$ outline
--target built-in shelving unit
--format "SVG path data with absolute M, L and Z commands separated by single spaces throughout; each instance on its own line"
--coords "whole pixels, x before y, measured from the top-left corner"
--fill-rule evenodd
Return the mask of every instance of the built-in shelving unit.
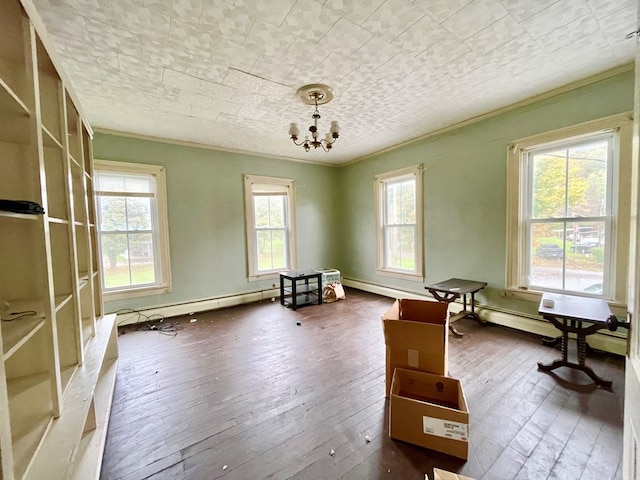
M 3 0 L 0 4 L 0 167 L 4 181 L 0 183 L 0 199 L 33 202 L 43 207 L 44 213 L 0 211 L 0 480 L 56 478 L 98 479 L 115 379 L 117 360 L 117 336 L 114 315 L 103 316 L 94 203 L 91 133 L 47 48 L 30 0 Z

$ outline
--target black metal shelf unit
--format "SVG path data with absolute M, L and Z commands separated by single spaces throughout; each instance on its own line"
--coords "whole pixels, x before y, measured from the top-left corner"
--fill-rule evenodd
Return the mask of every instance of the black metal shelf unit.
M 322 305 L 322 273 L 312 270 L 305 270 L 303 271 L 289 271 L 280 273 L 280 301 L 281 305 L 288 306 L 295 310 L 299 307 L 313 304 Z

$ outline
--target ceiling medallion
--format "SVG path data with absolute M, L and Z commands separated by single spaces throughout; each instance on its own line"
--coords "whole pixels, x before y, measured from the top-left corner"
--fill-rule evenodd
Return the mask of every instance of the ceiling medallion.
M 297 142 L 300 132 L 296 123 L 290 123 L 289 134 L 291 139 L 295 145 L 302 146 L 307 153 L 312 147 L 315 149 L 321 147 L 328 152 L 339 136 L 340 128 L 337 121 L 331 121 L 329 132 L 325 134 L 325 138 L 318 140 L 318 121 L 321 117 L 318 110 L 318 105 L 322 105 L 328 103 L 333 97 L 333 91 L 329 86 L 321 84 L 310 84 L 299 88 L 295 95 L 305 104 L 315 106 L 315 110 L 312 115 L 313 123 L 308 129 L 312 137 L 306 136 L 303 142 Z

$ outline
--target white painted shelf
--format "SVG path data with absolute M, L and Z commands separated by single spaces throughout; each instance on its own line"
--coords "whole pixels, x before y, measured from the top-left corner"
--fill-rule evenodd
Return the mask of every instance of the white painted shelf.
M 0 5 L 0 170 L 4 181 L 0 183 L 0 199 L 33 202 L 45 208 L 43 215 L 0 211 L 0 376 L 0 480 L 97 479 L 99 475 L 114 387 L 118 352 L 115 315 L 103 316 L 103 312 L 92 184 L 93 165 L 90 127 L 83 119 L 45 41 L 46 36 L 31 0 L 1 0 Z

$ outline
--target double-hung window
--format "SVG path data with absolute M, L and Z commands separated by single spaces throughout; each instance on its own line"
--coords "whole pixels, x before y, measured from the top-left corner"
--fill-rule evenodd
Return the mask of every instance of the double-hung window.
M 422 170 L 420 166 L 414 166 L 376 176 L 374 180 L 375 191 L 377 242 L 377 272 L 381 274 L 421 281 L 423 277 L 422 204 Z
M 159 166 L 96 160 L 95 165 L 95 172 L 99 244 L 102 270 L 103 292 L 110 299 L 116 299 L 165 292 L 169 290 L 171 286 L 164 168 Z
M 253 280 L 275 276 L 278 272 L 296 268 L 296 248 L 294 202 L 294 180 L 280 178 L 245 175 L 245 198 L 248 259 L 248 277 Z
M 509 286 L 514 290 L 547 291 L 600 297 L 612 300 L 619 300 L 625 297 L 627 268 L 624 264 L 628 251 L 628 180 L 626 170 L 630 143 L 628 119 L 616 117 L 511 143 L 509 156 L 508 275 Z

